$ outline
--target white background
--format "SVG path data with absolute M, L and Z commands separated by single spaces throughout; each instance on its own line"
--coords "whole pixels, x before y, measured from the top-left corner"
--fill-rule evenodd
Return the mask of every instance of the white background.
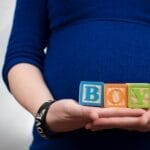
M 24 109 L 20 106 L 14 98 L 8 91 L 5 86 L 2 80 L 2 76 L 1 73 L 7 44 L 9 37 L 9 36 L 11 29 L 13 16 L 16 2 L 16 0 L 0 0 L 0 150 L 27 150 L 32 140 L 32 135 L 33 117 Z

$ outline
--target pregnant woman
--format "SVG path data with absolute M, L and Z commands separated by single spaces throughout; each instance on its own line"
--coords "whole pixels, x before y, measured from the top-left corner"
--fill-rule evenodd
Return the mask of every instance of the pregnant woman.
M 102 150 L 107 149 L 127 149 L 146 150 L 150 149 L 150 111 L 141 109 L 117 108 L 103 108 L 83 106 L 78 104 L 79 85 L 80 81 L 102 81 L 106 83 L 143 82 L 150 82 L 150 0 L 17 0 L 12 30 L 8 44 L 3 70 L 3 79 L 9 91 L 23 107 L 27 109 L 35 118 L 35 125 L 33 129 L 33 141 L 29 150 L 84 150 L 98 149 Z M 49 139 L 43 138 L 48 137 Z

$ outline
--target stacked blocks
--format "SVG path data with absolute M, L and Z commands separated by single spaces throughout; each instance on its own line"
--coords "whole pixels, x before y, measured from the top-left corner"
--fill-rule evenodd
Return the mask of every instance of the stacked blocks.
M 146 83 L 138 83 L 118 84 L 105 84 L 102 82 L 97 82 L 81 81 L 80 85 L 79 96 L 79 103 L 82 105 L 89 106 L 108 107 L 120 107 L 139 108 L 150 108 L 150 84 Z

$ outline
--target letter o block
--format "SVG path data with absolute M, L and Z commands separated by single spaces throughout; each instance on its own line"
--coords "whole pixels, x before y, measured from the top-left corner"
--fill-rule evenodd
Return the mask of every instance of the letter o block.
M 96 106 L 103 107 L 103 102 L 104 104 L 103 99 L 104 83 L 102 82 L 92 82 L 86 81 L 82 81 L 80 82 L 79 95 L 79 102 L 81 105 L 90 106 Z
M 127 107 L 127 102 L 128 98 L 127 93 L 128 95 L 128 86 L 125 84 L 105 84 L 104 91 L 105 91 L 104 98 L 104 107 Z
M 135 83 L 130 84 L 132 83 L 128 84 L 128 89 L 129 87 L 128 93 L 129 91 L 128 96 L 128 107 L 131 108 L 150 108 L 150 84 L 142 83 L 137 83 L 133 84 Z

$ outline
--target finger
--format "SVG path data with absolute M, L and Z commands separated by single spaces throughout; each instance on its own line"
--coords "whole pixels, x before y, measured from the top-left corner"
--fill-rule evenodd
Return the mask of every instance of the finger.
M 82 112 L 85 117 L 91 119 L 91 120 L 95 120 L 101 117 L 105 118 L 116 117 L 137 117 L 142 116 L 145 112 L 146 111 L 142 109 L 138 109 L 122 108 L 100 108 L 92 107 L 82 106 L 83 108 L 82 107 L 83 111 L 82 109 L 83 112 Z
M 103 128 L 107 128 L 105 129 L 112 128 L 137 128 L 137 127 L 139 123 L 139 119 L 140 121 L 139 117 L 117 117 L 113 118 L 101 118 L 95 121 L 91 124 L 89 124 L 85 127 L 90 128 L 94 130 L 97 130 Z
M 142 132 L 145 132 L 150 131 L 150 112 L 148 111 L 146 111 L 140 118 L 139 122 L 136 127 L 131 127 L 127 129 L 129 130 L 134 130 Z
M 92 127 L 94 128 L 92 128 L 91 124 L 89 127 L 89 124 L 85 126 L 85 129 L 93 131 L 97 131 L 109 129 L 113 129 L 113 127 L 107 126 L 101 126 L 97 128 Z
M 141 109 L 137 109 L 123 108 L 98 108 L 100 109 L 96 111 L 98 111 L 99 117 L 105 117 L 103 118 L 110 117 L 137 117 L 143 115 L 145 112 L 145 110 Z
M 144 132 L 150 131 L 150 112 L 148 111 L 145 113 L 144 114 L 142 117 L 139 118 L 141 118 L 140 121 L 139 125 L 136 129 L 137 131 Z

